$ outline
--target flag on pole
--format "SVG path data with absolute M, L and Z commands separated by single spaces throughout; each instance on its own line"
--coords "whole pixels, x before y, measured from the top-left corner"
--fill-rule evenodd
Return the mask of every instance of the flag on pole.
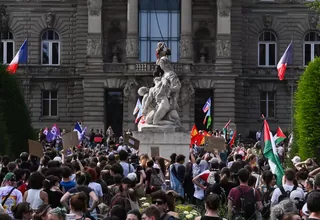
M 139 98 L 138 97 L 133 113 L 133 115 L 137 114 L 139 111 L 141 107 L 142 109 L 142 105 Z
M 293 46 L 292 45 L 292 41 L 291 41 L 284 53 L 279 62 L 277 65 L 278 74 L 279 80 L 283 80 L 285 75 L 286 69 L 288 64 L 292 64 L 292 50 Z
M 58 125 L 54 124 L 51 129 L 48 133 L 46 137 L 47 141 L 50 142 L 51 142 L 61 135 L 60 130 L 57 126 Z
M 81 127 L 78 121 L 75 125 L 75 126 L 73 131 L 77 132 L 78 138 L 78 140 L 81 140 L 82 135 L 82 131 L 83 132 Z
M 235 144 L 236 135 L 236 131 L 235 130 L 232 136 L 232 139 L 230 140 L 229 145 L 230 147 Z
M 139 98 L 138 99 L 136 103 L 136 105 L 133 112 L 133 115 L 137 114 L 135 121 L 135 123 L 138 123 L 139 122 L 141 117 L 142 117 L 142 105 Z
M 224 127 L 222 131 L 223 131 L 224 138 L 226 139 L 227 135 L 227 130 L 231 122 L 231 119 L 229 119 L 229 120 Z
M 209 109 L 210 111 L 211 105 L 211 98 L 208 98 L 208 99 L 202 109 L 205 114 Z
M 280 127 L 278 127 L 277 131 L 273 138 L 274 138 L 275 143 L 276 145 L 280 143 L 286 139 L 286 137 L 282 131 Z
M 47 127 L 43 130 L 43 134 L 47 135 L 48 133 L 48 128 Z
M 18 67 L 19 64 L 25 64 L 27 63 L 28 55 L 28 43 L 26 39 L 24 42 L 13 59 L 9 65 L 8 64 L 7 71 L 11 74 L 15 74 Z
M 284 173 L 284 171 L 277 153 L 275 143 L 273 139 L 273 137 L 266 119 L 264 119 L 264 127 L 263 131 L 264 135 L 264 148 L 263 153 L 264 155 L 268 160 L 270 168 L 273 174 L 276 174 L 277 178 L 277 184 L 278 186 L 282 185 L 282 180 Z

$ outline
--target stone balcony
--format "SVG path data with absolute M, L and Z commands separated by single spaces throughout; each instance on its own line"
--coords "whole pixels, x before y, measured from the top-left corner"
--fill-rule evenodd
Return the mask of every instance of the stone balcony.
M 137 63 L 133 64 L 117 63 L 105 63 L 104 66 L 104 72 L 109 73 L 122 73 L 124 74 L 129 73 L 139 75 L 149 75 L 153 73 L 156 68 L 156 64 L 154 63 Z M 199 74 L 204 73 L 214 73 L 215 71 L 215 65 L 213 64 L 188 64 L 176 63 L 172 63 L 174 70 L 178 75 L 187 72 L 195 73 Z M 134 71 L 131 71 L 128 69 L 134 69 Z M 128 66 L 131 66 L 131 68 L 128 68 Z
M 278 72 L 276 67 L 265 68 L 259 67 L 254 67 L 250 68 L 243 68 L 242 71 L 242 76 L 249 77 L 251 78 L 249 79 L 255 79 L 268 78 L 272 79 L 274 78 L 278 78 Z M 287 79 L 292 78 L 292 73 L 294 77 L 294 78 L 298 78 L 304 71 L 305 68 L 300 66 L 294 66 L 293 69 L 290 65 L 287 69 L 286 73 L 286 77 Z
M 53 66 L 33 65 L 27 65 L 29 66 L 23 65 L 19 65 L 19 67 L 16 74 L 19 76 L 27 76 L 38 77 L 36 76 L 43 77 L 53 78 L 58 77 L 67 77 L 74 76 L 75 74 L 75 67 L 70 65 L 66 66 Z

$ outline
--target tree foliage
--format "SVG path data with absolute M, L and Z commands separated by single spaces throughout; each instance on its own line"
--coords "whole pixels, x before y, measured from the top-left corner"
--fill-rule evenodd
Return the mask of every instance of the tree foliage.
M 30 117 L 27 106 L 25 103 L 24 99 L 19 82 L 14 75 L 8 74 L 3 66 L 0 66 L 0 152 L 3 154 L 7 154 L 12 157 L 17 157 L 20 153 L 25 151 L 28 152 L 28 139 L 35 139 L 36 135 L 32 127 Z
M 306 4 L 310 9 L 316 11 L 319 15 L 320 13 L 320 1 L 318 0 L 314 0 L 316 1 L 306 3 Z
M 320 148 L 319 144 L 320 138 L 320 74 L 320 58 L 318 57 L 313 61 L 309 63 L 305 71 L 301 76 L 298 82 L 298 86 L 297 91 L 295 95 L 295 115 L 294 113 L 295 122 L 294 135 L 295 143 L 293 146 L 293 151 L 298 153 L 298 154 L 302 159 L 311 158 L 320 158 Z

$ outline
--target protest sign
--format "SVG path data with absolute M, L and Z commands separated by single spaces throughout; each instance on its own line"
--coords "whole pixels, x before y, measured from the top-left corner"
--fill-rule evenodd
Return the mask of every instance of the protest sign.
M 43 155 L 43 148 L 40 142 L 28 139 L 29 153 L 30 154 L 34 156 L 36 156 L 40 158 L 43 157 L 44 153 Z
M 125 134 L 124 139 L 124 144 L 126 144 L 131 147 L 135 149 L 135 150 L 139 150 L 140 141 L 137 139 L 128 134 Z
M 74 132 L 70 132 L 63 135 L 62 138 L 63 149 L 68 149 L 73 147 L 79 145 L 79 141 L 77 132 L 73 131 Z
M 204 150 L 209 152 L 213 152 L 215 150 L 222 151 L 226 149 L 225 146 L 225 140 L 224 138 L 209 136 L 205 136 L 205 141 Z

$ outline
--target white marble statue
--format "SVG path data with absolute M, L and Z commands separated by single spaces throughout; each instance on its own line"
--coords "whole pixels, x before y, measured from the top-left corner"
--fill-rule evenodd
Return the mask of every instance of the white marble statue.
M 178 96 L 181 86 L 181 84 L 177 75 L 174 71 L 172 65 L 166 55 L 160 58 L 159 65 L 164 73 L 162 76 L 158 76 L 154 77 L 154 86 L 150 88 L 144 87 L 139 88 L 138 93 L 141 96 L 143 96 L 142 103 L 142 113 L 145 118 L 145 123 L 149 125 L 159 125 L 157 126 L 170 125 L 180 127 L 181 125 L 180 118 L 177 111 L 178 109 Z

